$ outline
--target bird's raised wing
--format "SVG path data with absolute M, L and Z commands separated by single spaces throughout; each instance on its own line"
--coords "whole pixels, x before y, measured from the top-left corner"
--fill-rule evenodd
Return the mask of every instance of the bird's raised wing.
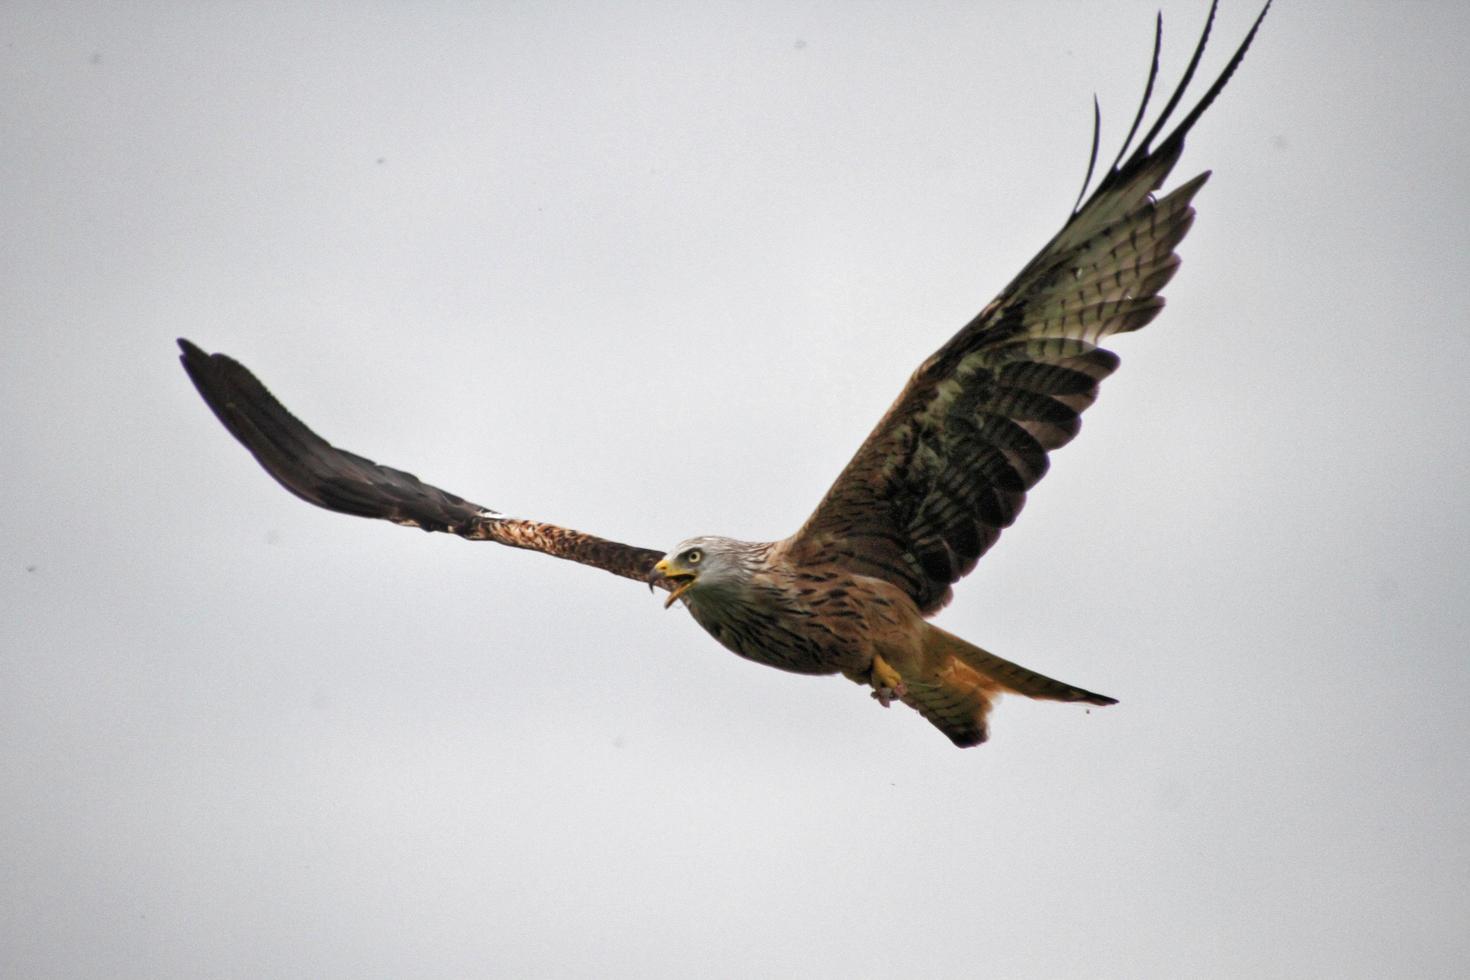
M 834 562 L 856 572 L 883 578 L 906 590 L 923 612 L 933 612 L 949 601 L 952 583 L 967 573 L 1021 510 L 1026 492 L 1047 472 L 1049 454 L 1078 433 L 1081 413 L 1095 400 L 1099 383 L 1118 367 L 1118 357 L 1096 345 L 1108 335 L 1139 329 L 1155 318 L 1164 304 L 1158 293 L 1175 274 L 1180 261 L 1174 250 L 1193 223 L 1192 199 L 1209 175 L 1201 173 L 1160 199 L 1153 196 L 1178 161 L 1186 135 L 1223 88 L 1245 54 L 1269 8 L 1269 1 L 1228 63 L 1197 105 L 1156 147 L 1150 147 L 1177 106 L 1198 65 L 1214 19 L 1215 4 L 1184 76 L 1153 126 L 1130 155 L 1127 151 L 1145 114 L 1157 75 L 1162 26 L 1157 25 L 1153 59 L 1142 103 L 1116 161 L 1059 232 L 993 302 L 916 370 L 902 393 L 841 474 L 805 525 L 782 545 L 791 561 Z M 1097 128 L 1083 195 L 1091 178 L 1097 153 Z
M 388 520 L 398 524 L 537 551 L 595 567 L 645 583 L 662 552 L 630 546 L 558 526 L 506 516 L 420 481 L 417 477 L 332 446 L 294 417 L 247 368 L 224 354 L 209 354 L 187 340 L 180 339 L 181 362 L 201 395 L 227 429 L 250 451 L 265 470 L 289 491 L 312 504 L 341 513 Z

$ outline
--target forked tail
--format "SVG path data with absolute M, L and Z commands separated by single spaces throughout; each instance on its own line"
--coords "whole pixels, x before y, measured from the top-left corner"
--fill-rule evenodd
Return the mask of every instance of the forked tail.
M 986 718 L 995 695 L 1009 691 L 1037 699 L 1088 703 L 1101 706 L 1116 704 L 1116 700 L 1051 678 L 994 655 L 931 624 L 926 624 L 924 670 L 921 677 L 904 676 L 904 700 L 961 747 L 981 744 L 987 737 Z

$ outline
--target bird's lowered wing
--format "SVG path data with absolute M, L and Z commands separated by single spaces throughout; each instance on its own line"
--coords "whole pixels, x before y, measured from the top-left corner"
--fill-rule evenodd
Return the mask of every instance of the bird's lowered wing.
M 1244 56 L 1269 7 L 1268 3 L 1218 78 L 1188 115 L 1155 147 L 1150 147 L 1180 100 L 1200 61 L 1216 11 L 1214 5 L 1186 73 L 1155 123 L 1130 155 L 1128 149 L 1144 116 L 1157 74 L 1162 26 L 1157 26 L 1153 59 L 1142 104 L 1116 161 L 1055 237 L 982 312 L 921 366 L 802 528 L 782 545 L 792 561 L 831 561 L 859 573 L 881 577 L 904 589 L 925 613 L 939 610 L 951 597 L 951 585 L 968 572 L 1018 515 L 1027 492 L 1048 469 L 1048 453 L 1068 443 L 1079 430 L 1081 413 L 1095 400 L 1099 383 L 1118 367 L 1118 357 L 1095 345 L 1109 335 L 1138 329 L 1153 320 L 1164 305 L 1159 293 L 1179 267 L 1174 250 L 1190 228 L 1195 213 L 1190 202 L 1209 175 L 1200 174 L 1159 199 L 1154 196 L 1180 157 L 1185 136 L 1220 92 Z
M 340 513 L 387 520 L 399 524 L 537 551 L 595 567 L 645 583 L 662 553 L 535 521 L 510 518 L 419 480 L 415 476 L 330 445 L 293 416 L 246 367 L 224 354 L 208 354 L 189 341 L 180 338 L 181 362 L 202 397 L 229 431 L 282 486 L 307 502 Z

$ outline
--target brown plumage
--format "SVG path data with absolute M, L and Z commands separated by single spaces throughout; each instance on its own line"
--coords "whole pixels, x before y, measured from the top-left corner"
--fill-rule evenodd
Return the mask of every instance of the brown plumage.
M 510 518 L 419 481 L 416 477 L 331 446 L 298 421 L 238 362 L 181 340 L 183 366 L 214 413 L 270 474 L 295 495 L 326 509 L 548 553 L 666 589 L 723 645 L 748 659 L 798 673 L 839 673 L 868 686 L 883 704 L 902 699 L 962 747 L 985 741 L 987 715 L 997 693 L 1105 705 L 1115 700 L 1060 682 L 1000 658 L 924 621 L 950 601 L 953 586 L 1017 517 L 1028 491 L 1047 472 L 1050 452 L 1070 442 L 1118 358 L 1097 343 L 1152 322 L 1164 305 L 1159 293 L 1179 268 L 1176 248 L 1194 221 L 1193 199 L 1209 175 L 1201 173 L 1162 197 L 1153 196 L 1180 157 L 1185 137 L 1239 65 L 1266 13 L 1268 2 L 1224 70 L 1182 122 L 1153 147 L 1199 64 L 1216 6 L 1178 88 L 1136 148 L 1127 152 L 1146 112 L 1158 68 L 1160 25 L 1144 99 L 1117 160 L 1057 234 L 1000 294 L 920 367 L 801 529 L 782 542 L 752 543 L 717 537 L 691 538 L 666 555 L 539 522 Z

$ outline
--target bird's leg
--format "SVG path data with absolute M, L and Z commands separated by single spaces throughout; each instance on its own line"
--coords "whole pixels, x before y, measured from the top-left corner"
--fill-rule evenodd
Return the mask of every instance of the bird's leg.
M 894 699 L 902 699 L 907 693 L 903 680 L 896 670 L 880 656 L 875 654 L 870 670 L 869 681 L 874 690 L 871 696 L 885 708 L 889 706 Z

